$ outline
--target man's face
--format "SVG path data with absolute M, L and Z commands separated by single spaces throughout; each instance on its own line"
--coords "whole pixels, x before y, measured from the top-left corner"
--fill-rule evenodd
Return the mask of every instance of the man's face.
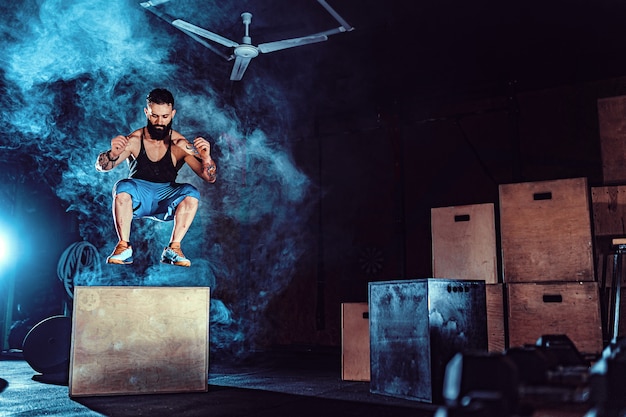
M 147 119 L 147 128 L 151 138 L 157 140 L 162 140 L 169 135 L 171 131 L 172 123 L 175 111 L 170 104 L 159 104 L 149 103 L 147 107 L 144 109 Z

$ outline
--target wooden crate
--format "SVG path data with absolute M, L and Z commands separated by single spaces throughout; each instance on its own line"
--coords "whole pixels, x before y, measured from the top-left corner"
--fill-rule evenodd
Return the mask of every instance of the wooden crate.
M 488 338 L 488 350 L 495 353 L 504 352 L 506 348 L 505 334 L 506 336 L 505 323 L 504 291 L 503 284 L 485 284 L 486 298 L 486 307 Z
M 505 283 L 525 282 L 564 281 L 594 281 L 594 275 L 589 194 L 586 178 L 568 179 L 499 185 L 500 221 L 503 273 Z
M 591 187 L 591 193 L 594 233 L 595 236 L 626 236 L 626 186 L 603 186 L 601 187 Z
M 596 278 L 600 283 L 604 283 L 609 286 L 611 285 L 612 263 L 611 257 L 612 251 L 612 242 L 614 238 L 626 237 L 626 186 L 604 186 L 600 187 L 591 187 L 591 193 L 595 252 Z
M 341 303 L 342 343 L 342 380 L 355 381 L 370 381 L 370 349 L 369 326 L 369 311 L 367 302 L 361 302 L 357 303 Z
M 443 278 L 476 280 L 482 280 L 489 284 L 498 283 L 496 248 L 496 232 L 493 203 L 436 208 L 431 208 L 432 261 L 433 277 Z
M 535 343 L 542 335 L 555 334 L 565 334 L 572 340 L 580 352 L 592 354 L 600 353 L 603 347 L 602 330 L 597 282 L 573 282 L 545 283 L 518 283 L 506 284 L 508 304 L 508 330 L 510 347 L 516 347 Z
M 626 96 L 611 97 L 598 99 L 597 103 L 602 163 L 603 183 L 605 184 L 626 183 L 626 120 L 623 115 L 626 114 Z
M 612 290 L 613 281 L 614 239 L 626 237 L 626 186 L 622 185 L 592 187 L 591 192 L 594 232 L 596 276 L 599 285 L 606 341 L 612 336 L 614 325 L 612 311 L 614 304 Z M 622 301 L 620 308 L 619 335 L 626 335 L 626 326 L 624 297 L 621 297 Z M 624 288 L 624 281 L 622 276 L 622 288 Z M 626 264 L 626 260 L 622 260 L 623 266 Z M 626 272 L 626 266 L 621 271 Z
M 74 289 L 74 302 L 69 384 L 70 396 L 81 396 L 191 392 L 208 391 L 208 344 L 210 288 L 156 287 L 85 287 L 79 286 Z

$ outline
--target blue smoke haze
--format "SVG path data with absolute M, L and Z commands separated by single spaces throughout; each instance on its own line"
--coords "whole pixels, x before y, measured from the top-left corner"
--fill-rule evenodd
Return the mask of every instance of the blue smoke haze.
M 191 139 L 198 134 L 210 138 L 214 145 L 213 153 L 218 165 L 218 182 L 214 185 L 204 183 L 185 167 L 179 174 L 179 181 L 194 183 L 202 193 L 198 214 L 182 246 L 193 265 L 188 269 L 158 264 L 160 253 L 169 240 L 172 224 L 141 220 L 134 222 L 131 237 L 135 250 L 135 264 L 127 267 L 102 266 L 101 270 L 80 274 L 75 285 L 212 286 L 212 346 L 240 350 L 243 345 L 253 348 L 263 336 L 263 329 L 245 320 L 251 310 L 258 319 L 270 301 L 270 295 L 279 293 L 290 282 L 296 263 L 311 241 L 305 226 L 310 210 L 311 181 L 292 161 L 289 133 L 294 121 L 295 95 L 272 83 L 280 74 L 272 75 L 259 65 L 245 75 L 233 98 L 215 86 L 225 84 L 232 65 L 140 7 L 138 2 L 126 0 L 28 0 L 17 3 L 1 0 L 4 4 L 2 71 L 2 123 L 6 130 L 0 145 L 5 150 L 16 146 L 34 160 L 35 168 L 78 219 L 81 237 L 99 249 L 102 263 L 117 241 L 111 218 L 111 190 L 115 181 L 126 176 L 128 170 L 122 166 L 109 173 L 97 173 L 93 166 L 98 153 L 109 148 L 112 136 L 128 133 L 146 123 L 143 109 L 145 96 L 153 87 L 164 86 L 175 94 L 177 111 L 173 127 Z M 223 29 L 226 36 L 239 40 L 243 29 L 238 19 L 247 3 L 174 0 L 159 7 L 173 15 L 190 20 L 201 15 L 204 24 Z

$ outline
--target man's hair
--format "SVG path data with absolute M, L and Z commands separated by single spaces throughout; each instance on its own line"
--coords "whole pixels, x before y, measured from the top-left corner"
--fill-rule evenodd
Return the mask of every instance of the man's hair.
M 149 93 L 146 98 L 148 104 L 171 104 L 172 107 L 174 107 L 174 98 L 171 92 L 166 89 L 160 88 L 156 88 Z

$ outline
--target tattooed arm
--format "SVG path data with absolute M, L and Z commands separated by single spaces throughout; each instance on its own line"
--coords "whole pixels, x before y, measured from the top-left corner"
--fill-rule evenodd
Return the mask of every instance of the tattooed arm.
M 100 153 L 97 158 L 95 165 L 96 170 L 103 172 L 108 171 L 114 168 L 127 158 L 131 153 L 129 144 L 130 142 L 131 136 L 124 136 L 120 135 L 115 137 L 111 140 L 111 149 Z
M 216 182 L 217 174 L 217 167 L 215 162 L 211 156 L 211 145 L 207 140 L 201 137 L 196 137 L 193 142 L 193 145 L 183 138 L 177 142 L 178 146 L 184 146 L 187 154 L 185 161 L 196 174 L 205 181 L 212 183 Z

